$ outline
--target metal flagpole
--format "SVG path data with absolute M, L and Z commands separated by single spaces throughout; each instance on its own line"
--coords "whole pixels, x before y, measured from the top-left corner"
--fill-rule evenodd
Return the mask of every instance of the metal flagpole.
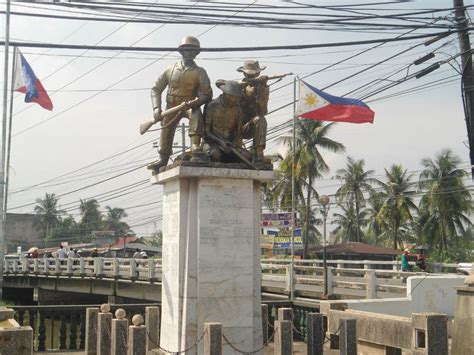
M 4 253 L 5 221 L 6 222 L 4 207 L 5 188 L 4 179 L 5 162 L 6 142 L 7 105 L 8 103 L 8 67 L 9 51 L 10 29 L 10 9 L 11 1 L 7 0 L 6 5 L 6 12 L 5 17 L 6 21 L 4 55 L 4 77 L 3 100 L 2 141 L 2 150 L 0 160 L 0 186 L 1 184 L 0 193 L 0 299 L 3 299 L 3 275 Z
M 5 175 L 5 185 L 4 208 L 4 212 L 7 216 L 8 206 L 8 197 L 9 179 L 10 173 L 9 169 L 10 165 L 11 140 L 12 125 L 13 107 L 13 103 L 14 89 L 16 73 L 17 55 L 16 57 L 17 51 L 17 47 L 14 45 L 13 49 L 12 72 L 10 94 L 10 103 L 9 112 L 8 127 L 7 150 L 6 156 Z
M 295 152 L 296 134 L 295 130 L 296 126 L 296 89 L 297 77 L 294 77 L 294 86 L 293 117 L 293 132 L 292 155 L 292 198 L 291 196 L 292 203 L 292 207 L 291 211 L 292 215 L 291 220 L 292 220 L 291 231 L 291 253 L 290 276 L 290 299 L 293 300 L 294 298 L 294 238 L 294 234 L 296 221 L 295 214 Z

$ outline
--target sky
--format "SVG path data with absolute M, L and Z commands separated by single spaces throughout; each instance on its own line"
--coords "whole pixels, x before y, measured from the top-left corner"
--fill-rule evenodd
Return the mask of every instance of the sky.
M 179 53 L 81 50 L 34 48 L 20 48 L 50 96 L 55 108 L 51 113 L 37 105 L 23 102 L 24 96 L 18 93 L 14 94 L 8 213 L 33 213 L 36 199 L 53 192 L 60 197 L 60 207 L 79 220 L 79 199 L 97 198 L 103 211 L 106 206 L 124 208 L 129 215 L 126 220 L 138 235 L 147 235 L 161 228 L 161 207 L 162 187 L 149 185 L 150 172 L 144 166 L 158 157 L 153 142 L 159 142 L 159 131 L 140 136 L 138 130 L 140 123 L 152 117 L 150 90 L 161 71 L 179 59 Z M 417 176 L 421 170 L 420 159 L 434 156 L 447 147 L 463 161 L 462 167 L 468 168 L 467 135 L 462 107 L 459 68 L 460 58 L 451 59 L 460 52 L 457 36 L 452 35 L 429 46 L 423 46 L 424 39 L 388 43 L 355 58 L 305 78 L 308 83 L 322 89 L 340 80 L 344 81 L 327 89 L 330 94 L 343 95 L 359 87 L 367 93 L 371 82 L 381 85 L 403 78 L 437 61 L 452 59 L 439 69 L 419 79 L 412 79 L 365 100 L 376 114 L 374 124 L 337 124 L 330 133 L 331 138 L 346 145 L 346 153 L 322 152 L 332 171 L 314 184 L 320 194 L 333 194 L 340 183 L 332 178 L 338 169 L 344 167 L 347 156 L 365 160 L 367 169 L 374 169 L 376 177 L 383 178 L 385 168 L 398 163 Z M 203 48 L 214 47 L 267 46 L 345 42 L 395 37 L 414 29 L 408 27 L 394 30 L 354 32 L 346 29 L 278 29 L 206 24 L 191 25 L 177 24 L 149 24 L 27 17 L 13 15 L 11 19 L 11 37 L 13 41 L 114 46 L 176 47 L 184 35 L 198 36 Z M 304 77 L 374 45 L 367 45 L 291 50 L 240 52 L 202 52 L 196 59 L 197 64 L 205 68 L 213 84 L 218 79 L 239 79 L 241 74 L 235 70 L 247 59 L 256 59 L 268 67 L 263 73 L 268 75 L 292 72 L 295 76 Z M 451 8 L 451 0 L 422 0 L 395 4 L 372 5 L 372 14 L 404 13 L 422 9 Z M 289 128 L 275 133 L 272 128 L 293 118 L 291 106 L 268 115 L 269 135 L 266 154 L 285 153 L 285 148 L 277 138 L 289 133 Z M 13 2 L 12 11 L 83 16 L 81 12 L 102 16 L 97 12 L 65 7 Z M 271 86 L 269 111 L 293 101 L 293 75 Z M 230 20 L 262 5 L 288 5 L 288 2 L 239 0 L 227 2 L 236 6 L 227 11 Z M 382 97 L 421 85 L 427 85 L 445 77 L 445 84 L 390 98 Z M 436 57 L 418 67 L 409 64 L 430 51 L 436 51 Z M 406 52 L 359 75 L 355 75 L 359 70 L 406 50 Z M 220 6 L 219 2 L 166 2 L 191 6 Z M 318 6 L 355 4 L 350 1 L 318 1 Z M 308 13 L 326 15 L 342 13 L 313 7 Z M 419 16 L 433 18 L 451 15 L 449 11 Z M 408 35 L 436 32 L 440 29 L 419 29 Z M 5 34 L 5 15 L 0 16 L 0 31 Z M 150 6 L 164 3 L 160 1 L 144 1 Z M 177 130 L 176 144 L 181 144 L 181 133 Z M 215 98 L 221 91 L 213 85 Z M 387 80 L 387 75 L 396 71 L 400 72 Z M 359 91 L 354 94 L 356 98 L 363 97 L 363 93 Z M 382 1 L 364 1 L 364 3 L 378 3 Z M 465 1 L 465 5 L 472 5 L 474 1 Z

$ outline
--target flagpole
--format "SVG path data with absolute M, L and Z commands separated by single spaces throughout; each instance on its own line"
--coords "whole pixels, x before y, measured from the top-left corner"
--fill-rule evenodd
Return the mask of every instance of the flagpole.
M 5 227 L 6 217 L 4 208 L 5 186 L 4 174 L 5 168 L 6 135 L 7 112 L 8 98 L 8 74 L 9 70 L 8 66 L 9 54 L 10 28 L 10 9 L 11 1 L 7 0 L 6 5 L 6 11 L 5 16 L 6 20 L 5 35 L 4 58 L 4 77 L 3 100 L 2 135 L 2 150 L 0 160 L 0 186 L 1 184 L 0 193 L 0 299 L 3 299 L 3 277 L 4 255 L 4 249 Z
M 17 47 L 14 45 L 13 49 L 12 72 L 10 94 L 10 100 L 9 115 L 8 128 L 7 151 L 6 155 L 5 176 L 5 187 L 4 206 L 5 216 L 7 215 L 8 207 L 8 194 L 9 184 L 10 168 L 9 170 L 10 164 L 11 140 L 12 124 L 13 108 L 13 104 L 14 88 L 16 75 Z
M 292 203 L 291 214 L 292 214 L 291 237 L 291 253 L 290 276 L 290 299 L 293 300 L 294 298 L 294 235 L 296 221 L 295 214 L 295 152 L 296 134 L 295 130 L 296 126 L 296 86 L 297 78 L 295 75 L 294 79 L 293 92 L 294 96 L 293 105 L 293 133 L 292 156 L 292 180 L 291 184 L 292 188 L 292 195 L 291 199 Z

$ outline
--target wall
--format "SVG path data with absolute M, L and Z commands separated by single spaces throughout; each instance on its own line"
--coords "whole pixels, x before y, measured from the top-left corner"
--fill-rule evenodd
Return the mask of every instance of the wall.
M 465 276 L 455 275 L 444 275 L 442 276 L 417 276 L 409 277 L 407 281 L 407 296 L 402 298 L 384 299 L 356 300 L 334 301 L 321 301 L 321 313 L 325 313 L 324 309 L 348 309 L 406 317 L 411 317 L 411 313 L 418 313 L 429 312 L 445 314 L 449 317 L 454 317 L 455 304 L 456 300 L 456 292 L 454 287 L 463 285 Z

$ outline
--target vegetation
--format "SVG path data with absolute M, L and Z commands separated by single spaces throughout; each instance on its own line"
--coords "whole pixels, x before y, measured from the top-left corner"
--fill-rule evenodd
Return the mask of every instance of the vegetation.
M 97 200 L 93 199 L 87 200 L 80 200 L 80 218 L 77 222 L 72 215 L 68 215 L 63 211 L 58 208 L 59 200 L 54 193 L 50 194 L 46 192 L 45 198 L 36 200 L 37 204 L 34 209 L 37 216 L 36 226 L 41 231 L 43 239 L 50 242 L 63 241 L 70 241 L 71 243 L 92 241 L 93 237 L 92 232 L 106 232 L 115 235 L 124 235 L 129 233 L 130 227 L 122 219 L 128 216 L 124 209 L 105 206 L 106 214 L 104 215 Z
M 462 168 L 460 158 L 454 155 L 451 150 L 445 149 L 433 158 L 424 158 L 421 162 L 422 169 L 418 176 L 397 164 L 385 169 L 385 174 L 379 179 L 375 179 L 373 170 L 365 170 L 365 161 L 347 157 L 346 167 L 338 170 L 333 178 L 341 183 L 332 199 L 329 220 L 334 227 L 332 234 L 336 236 L 336 242 L 359 241 L 394 248 L 402 248 L 407 244 L 427 245 L 431 250 L 430 260 L 452 262 L 474 260 L 474 228 L 472 220 L 474 205 L 470 189 L 464 184 L 468 177 L 468 171 Z M 300 121 L 297 128 L 297 137 L 295 149 L 295 201 L 299 224 L 304 227 L 304 254 L 306 258 L 308 245 L 317 245 L 321 221 L 321 209 L 318 203 L 317 181 L 330 171 L 323 154 L 323 149 L 338 153 L 344 150 L 342 144 L 331 140 L 326 136 L 333 124 L 324 125 L 320 122 Z M 291 137 L 284 137 L 290 154 L 280 161 L 277 171 L 279 177 L 273 185 L 264 187 L 264 204 L 273 211 L 287 211 L 291 209 L 291 190 L 292 142 Z

